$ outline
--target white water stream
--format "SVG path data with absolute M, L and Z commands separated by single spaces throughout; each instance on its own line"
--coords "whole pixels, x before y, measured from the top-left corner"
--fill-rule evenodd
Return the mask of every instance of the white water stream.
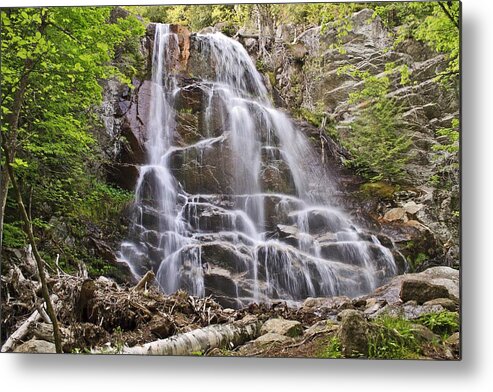
M 246 51 L 240 43 L 219 33 L 196 36 L 215 68 L 215 78 L 203 82 L 204 102 L 202 140 L 185 146 L 173 145 L 177 131 L 175 97 L 180 88 L 170 69 L 170 53 L 177 50 L 178 38 L 167 25 L 157 24 L 155 33 L 152 62 L 152 87 L 147 142 L 148 164 L 141 167 L 136 189 L 134 217 L 128 240 L 122 244 L 120 255 L 138 277 L 152 267 L 157 273 L 157 279 L 164 292 L 171 293 L 182 287 L 199 297 L 211 293 L 230 298 L 237 307 L 252 301 L 268 301 L 274 299 L 298 301 L 310 296 L 357 295 L 374 290 L 384 279 L 397 274 L 397 269 L 391 251 L 380 244 L 375 236 L 362 232 L 344 212 L 330 205 L 329 197 L 335 189 L 309 142 L 286 115 L 272 106 L 262 79 Z M 177 153 L 187 158 L 192 150 L 199 157 L 218 146 L 228 150 L 221 164 L 231 169 L 232 176 L 226 194 L 190 193 L 174 174 L 172 158 Z M 285 166 L 293 191 L 286 193 L 266 189 L 263 179 L 266 169 L 279 170 L 279 161 Z M 220 135 L 212 135 L 212 123 L 219 118 L 222 131 Z M 268 221 L 272 214 L 278 218 L 276 231 Z M 226 288 L 233 281 L 234 290 Z

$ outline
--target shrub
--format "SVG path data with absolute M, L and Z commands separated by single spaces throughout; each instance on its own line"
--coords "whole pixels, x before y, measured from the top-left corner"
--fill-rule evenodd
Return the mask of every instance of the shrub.
M 350 125 L 351 131 L 345 142 L 347 148 L 350 152 L 352 157 L 348 163 L 362 175 L 374 181 L 386 180 L 392 182 L 397 182 L 403 179 L 405 174 L 403 169 L 408 159 L 407 153 L 411 144 L 410 137 L 403 131 L 404 127 L 401 118 L 401 111 L 393 99 L 384 97 L 364 108 L 358 118 Z
M 26 236 L 21 226 L 23 222 L 14 222 L 12 223 L 4 223 L 3 230 L 3 246 L 11 248 L 23 248 L 27 244 L 26 240 Z
M 459 330 L 459 316 L 457 312 L 445 311 L 435 313 L 429 313 L 421 316 L 418 321 L 427 327 L 435 333 L 443 337 L 446 337 L 450 335 Z
M 342 358 L 342 352 L 340 339 L 336 336 L 332 336 L 328 341 L 327 344 L 322 349 L 319 355 L 320 358 Z
M 372 331 L 370 335 L 369 346 L 369 358 L 390 359 L 414 359 L 419 357 L 420 353 L 419 343 L 414 334 L 412 323 L 408 320 L 401 318 L 384 315 L 374 320 Z

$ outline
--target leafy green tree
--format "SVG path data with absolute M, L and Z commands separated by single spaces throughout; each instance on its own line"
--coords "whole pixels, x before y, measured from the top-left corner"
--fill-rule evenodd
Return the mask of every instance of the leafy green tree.
M 53 326 L 56 351 L 61 352 L 61 342 L 56 313 L 52 304 L 46 278 L 44 261 L 39 250 L 33 222 L 44 224 L 41 220 L 31 218 L 32 202 L 38 202 L 38 212 L 48 205 L 45 215 L 50 215 L 58 210 L 64 212 L 75 204 L 78 191 L 83 191 L 86 159 L 91 156 L 94 140 L 89 131 L 92 124 L 91 108 L 100 103 L 102 96 L 101 80 L 113 77 L 126 78 L 111 64 L 116 47 L 132 36 L 144 34 L 144 26 L 134 17 L 115 17 L 109 7 L 60 7 L 55 8 L 43 8 L 5 9 L 1 11 L 2 61 L 1 65 L 2 83 L 1 112 L 2 117 L 1 140 L 2 157 L 1 166 L 1 190 L 0 233 L 3 238 L 3 225 L 8 196 L 12 197 L 17 208 L 15 220 L 21 220 L 27 239 L 31 246 L 41 284 L 41 292 L 47 308 L 47 312 Z M 10 225 L 8 230 L 11 235 L 15 225 Z M 29 201 L 27 207 L 24 200 L 27 193 Z
M 114 18 L 110 7 L 54 7 L 43 8 L 5 9 L 1 11 L 2 33 L 2 91 L 1 106 L 3 122 L 1 131 L 3 155 L 2 161 L 0 230 L 3 225 L 6 204 L 10 182 L 5 165 L 7 154 L 18 181 L 21 193 L 33 195 L 29 198 L 33 204 L 40 206 L 44 203 L 50 206 L 47 215 L 69 208 L 77 201 L 77 194 L 84 191 L 85 169 L 93 154 L 94 138 L 90 132 L 96 121 L 90 109 L 101 102 L 102 96 L 101 80 L 116 77 L 128 83 L 127 78 L 111 63 L 117 47 L 133 36 L 141 36 L 144 32 L 144 25 L 133 16 Z
M 447 55 L 449 62 L 448 69 L 444 72 L 436 75 L 446 81 L 453 77 L 457 79 L 459 75 L 459 61 L 460 49 L 459 40 L 460 18 L 460 1 L 455 1 L 427 2 L 398 2 L 380 3 L 374 7 L 375 15 L 380 16 L 386 25 L 391 28 L 397 28 L 396 33 L 396 44 L 407 38 L 413 38 L 426 43 L 434 50 Z
M 193 31 L 198 31 L 208 26 L 212 26 L 221 22 L 238 25 L 245 21 L 245 12 L 247 5 L 178 5 L 176 6 L 131 6 L 126 8 L 133 12 L 140 14 L 152 22 L 159 23 L 166 23 L 179 24 L 187 26 Z

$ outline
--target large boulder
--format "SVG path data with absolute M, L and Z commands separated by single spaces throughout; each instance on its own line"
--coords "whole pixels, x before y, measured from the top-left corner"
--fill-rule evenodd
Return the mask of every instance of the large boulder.
M 341 320 L 338 334 L 341 342 L 342 352 L 345 357 L 359 357 L 361 356 L 366 357 L 368 354 L 369 324 L 361 312 L 354 310 L 348 309 L 341 312 L 338 317 Z
M 459 271 L 449 267 L 433 267 L 419 273 L 406 274 L 397 276 L 391 279 L 389 283 L 377 289 L 369 297 L 384 300 L 389 304 L 400 304 L 404 301 L 401 297 L 402 288 L 405 284 L 404 295 L 405 300 L 424 300 L 424 302 L 440 298 L 447 298 L 452 300 L 457 303 L 459 298 Z M 423 286 L 427 291 L 427 295 L 422 294 L 411 289 L 420 284 L 415 281 L 424 282 Z M 410 298 L 410 296 L 416 296 L 419 298 Z M 412 283 L 404 283 L 410 281 Z
M 261 329 L 261 334 L 271 333 L 285 336 L 294 337 L 301 335 L 303 333 L 303 329 L 301 323 L 297 321 L 293 320 L 286 320 L 282 318 L 274 318 L 266 321 L 263 325 Z
M 431 300 L 447 297 L 449 293 L 446 287 L 444 286 L 433 284 L 427 281 L 419 280 L 408 279 L 403 281 L 402 284 L 400 294 L 402 301 L 406 302 L 411 300 L 415 300 L 419 304 L 421 304 Z
M 56 353 L 55 344 L 53 343 L 42 340 L 36 340 L 32 339 L 20 345 L 14 349 L 14 352 L 19 353 Z

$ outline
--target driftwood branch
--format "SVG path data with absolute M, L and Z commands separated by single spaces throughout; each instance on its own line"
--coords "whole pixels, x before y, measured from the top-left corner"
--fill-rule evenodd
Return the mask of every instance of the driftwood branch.
M 123 349 L 123 354 L 146 355 L 189 355 L 195 352 L 203 352 L 215 348 L 232 348 L 256 338 L 260 334 L 261 323 L 257 320 L 251 321 L 241 321 L 230 324 L 224 324 L 212 325 L 186 333 L 142 345 Z
M 155 277 L 155 275 L 153 271 L 148 271 L 141 279 L 133 289 L 133 291 L 139 291 L 145 288 L 146 288 L 147 284 L 151 282 Z
M 30 329 L 31 325 L 42 319 L 44 310 L 42 306 L 38 309 L 34 311 L 18 329 L 11 334 L 2 347 L 0 351 L 5 352 L 13 351 L 19 342 L 26 336 Z M 52 295 L 50 299 L 55 304 L 58 298 L 56 295 Z

